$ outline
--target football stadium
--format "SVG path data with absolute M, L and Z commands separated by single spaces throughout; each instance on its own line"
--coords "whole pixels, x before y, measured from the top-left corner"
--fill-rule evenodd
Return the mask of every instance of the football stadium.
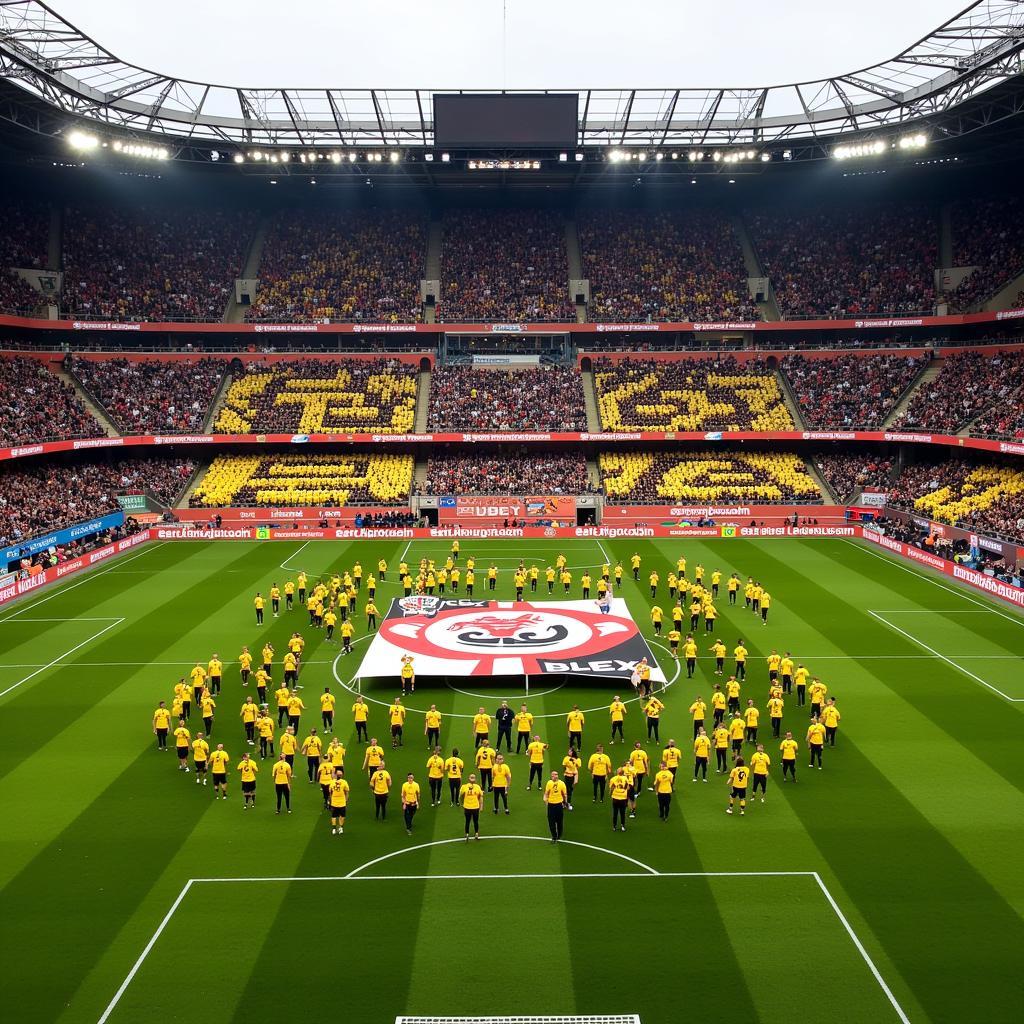
M 701 1021 L 999 1024 L 1024 1020 L 1024 41 L 1024 2 L 722 5 L 441 3 L 141 6 L 89 0 L 0 2 L 0 909 L 0 1016 L 60 1024 L 293 1018 L 378 1024 L 672 1024 Z

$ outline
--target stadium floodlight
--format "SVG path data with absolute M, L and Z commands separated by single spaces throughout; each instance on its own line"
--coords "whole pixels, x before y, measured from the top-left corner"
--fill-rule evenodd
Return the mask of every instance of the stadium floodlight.
M 350 151 L 348 155 L 348 159 L 350 163 L 356 162 L 357 158 L 357 153 L 354 151 Z M 340 155 L 339 160 L 340 162 Z
M 664 156 L 664 154 L 660 152 L 657 152 L 655 160 L 659 161 L 663 160 Z
M 878 156 L 886 151 L 886 143 L 880 139 L 873 142 L 843 145 L 835 147 L 832 152 L 833 157 L 840 160 L 869 156 Z
M 441 160 L 444 164 L 450 162 L 450 153 L 441 153 Z
M 771 161 L 771 155 L 768 153 L 762 153 L 760 158 L 761 162 L 766 163 Z
M 397 163 L 400 158 L 400 153 L 396 151 L 391 151 L 390 156 L 390 161 L 393 163 Z
M 233 159 L 235 164 L 243 164 L 245 157 L 240 153 L 236 153 Z
M 717 162 L 721 161 L 722 157 L 721 153 L 720 153 L 716 151 L 713 155 L 713 159 L 716 163 Z
M 731 185 L 736 183 L 736 179 L 731 178 L 727 180 L 730 185 Z
M 333 163 L 338 164 L 341 162 L 341 154 L 335 151 L 330 154 L 330 158 Z
M 560 152 L 558 159 L 560 163 L 566 163 L 568 160 L 568 152 Z
M 210 158 L 212 162 L 219 162 L 221 158 L 221 153 L 217 150 L 212 150 L 210 153 Z
M 575 158 L 576 162 L 584 162 L 584 154 L 581 152 L 575 152 Z
M 434 153 L 425 153 L 424 158 L 425 162 L 433 162 L 434 158 Z
M 785 161 L 792 161 L 792 151 L 789 149 L 787 149 L 782 151 L 782 159 Z
M 68 134 L 68 140 L 69 144 L 73 149 L 81 151 L 87 151 L 95 149 L 99 144 L 98 136 L 75 129 Z
M 645 152 L 641 152 L 637 154 L 636 158 L 639 162 L 643 162 L 647 160 L 647 155 Z
M 748 150 L 746 153 L 746 159 L 753 160 L 756 156 L 756 152 L 753 150 Z
M 921 149 L 927 144 L 927 137 L 922 133 L 901 137 L 898 143 L 900 150 Z
M 280 154 L 280 161 L 283 163 L 288 163 L 290 160 L 290 153 L 286 151 Z

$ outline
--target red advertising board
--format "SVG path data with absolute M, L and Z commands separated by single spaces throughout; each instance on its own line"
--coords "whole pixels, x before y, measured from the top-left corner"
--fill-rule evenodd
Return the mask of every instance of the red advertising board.
M 148 529 L 116 542 L 96 549 L 76 558 L 68 560 L 24 579 L 17 579 L 15 573 L 9 574 L 0 586 L 0 605 L 29 592 L 78 572 L 147 542 L 152 538 Z
M 818 524 L 846 522 L 844 506 L 819 504 L 813 505 L 749 505 L 724 503 L 719 505 L 605 505 L 603 519 L 605 526 L 618 522 L 639 523 L 667 526 L 681 526 L 697 523 L 702 520 L 712 520 L 716 523 L 730 523 L 749 525 L 751 521 L 780 524 L 796 515 L 801 519 L 809 518 L 817 520 Z
M 541 520 L 570 524 L 575 524 L 576 508 L 575 496 L 532 495 L 523 497 L 470 495 L 472 496 L 440 497 L 438 504 L 439 522 L 479 523 L 485 521 L 523 520 L 536 522 Z
M 225 525 L 247 525 L 269 523 L 273 522 L 283 524 L 293 523 L 314 524 L 325 521 L 332 525 L 353 523 L 357 515 L 371 511 L 376 514 L 389 512 L 408 514 L 408 505 L 396 507 L 377 507 L 366 509 L 356 506 L 340 508 L 308 507 L 231 507 L 176 509 L 174 514 L 180 520 L 192 523 L 205 523 L 220 515 Z

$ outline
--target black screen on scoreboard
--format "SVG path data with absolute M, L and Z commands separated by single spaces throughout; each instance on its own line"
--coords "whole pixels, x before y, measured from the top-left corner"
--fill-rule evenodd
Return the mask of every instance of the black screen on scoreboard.
M 435 145 L 441 148 L 455 149 L 490 148 L 544 148 L 571 147 L 576 144 L 577 132 L 578 98 L 576 94 L 440 94 L 433 97 Z

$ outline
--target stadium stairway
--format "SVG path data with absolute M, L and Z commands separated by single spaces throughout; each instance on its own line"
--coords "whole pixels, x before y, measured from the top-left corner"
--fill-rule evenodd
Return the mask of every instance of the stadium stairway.
M 795 428 L 802 431 L 808 429 L 795 393 L 787 377 L 780 371 L 776 369 L 776 376 L 778 380 L 781 395 L 785 405 L 791 416 Z
M 919 388 L 925 386 L 937 376 L 941 370 L 944 361 L 941 357 L 931 360 L 906 389 L 889 414 L 883 421 L 881 425 L 882 429 L 887 429 L 899 420 L 906 411 Z
M 844 496 L 838 494 L 831 486 L 821 472 L 813 457 L 805 460 L 808 473 L 817 485 L 826 502 L 834 503 L 838 504 L 843 502 Z
M 423 433 L 427 431 L 431 377 L 430 371 L 424 370 L 419 374 L 414 422 L 414 433 Z
M 443 229 L 440 219 L 433 219 L 429 222 L 427 241 L 427 248 L 425 266 L 425 279 L 441 282 L 441 260 Z M 424 323 L 436 323 L 436 308 L 424 308 Z
M 579 279 L 583 277 L 581 248 L 576 221 L 571 219 L 566 221 L 565 234 L 567 257 L 568 281 Z M 585 304 L 576 304 L 576 321 L 582 323 L 586 321 L 587 310 Z M 572 297 L 570 288 L 570 301 Z
M 193 473 L 176 497 L 173 507 L 177 509 L 189 508 L 189 499 L 210 468 L 212 462 L 203 462 L 198 465 Z
M 258 278 L 258 272 L 263 250 L 270 227 L 270 215 L 264 215 L 259 221 L 253 235 L 246 258 L 241 271 L 240 278 L 245 279 Z M 223 322 L 230 323 L 242 323 L 245 317 L 246 307 L 238 304 L 233 291 L 223 314 Z
M 1001 288 L 981 307 L 983 311 L 999 311 L 1011 308 L 1014 304 L 1018 294 L 1024 289 L 1024 269 Z
M 601 431 L 601 425 L 597 401 L 595 380 L 593 372 L 588 370 L 581 373 L 583 388 L 588 432 L 597 433 Z
M 61 367 L 53 371 L 63 382 L 71 387 L 88 412 L 96 419 L 106 436 L 111 437 L 119 437 L 120 433 L 99 401 L 93 397 L 78 378 Z
M 208 434 L 213 432 L 213 427 L 222 406 L 226 398 L 227 393 L 232 381 L 232 377 L 230 373 L 225 373 L 222 379 L 221 384 L 211 404 L 207 415 L 203 422 L 202 433 Z
M 741 216 L 737 215 L 733 219 L 733 225 L 741 245 L 746 272 L 748 277 L 766 277 L 764 271 L 746 226 Z M 762 319 L 766 321 L 778 321 L 782 319 L 774 294 L 769 282 L 767 301 L 757 304 Z

